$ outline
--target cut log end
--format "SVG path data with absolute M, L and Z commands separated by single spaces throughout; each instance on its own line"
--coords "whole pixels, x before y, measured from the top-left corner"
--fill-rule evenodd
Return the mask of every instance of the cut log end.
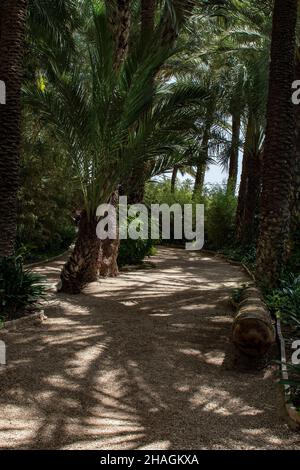
M 234 321 L 232 337 L 233 337 L 233 342 L 239 350 L 241 350 L 246 355 L 254 357 L 263 357 L 274 343 L 275 339 L 275 332 L 271 316 L 265 304 L 262 299 L 262 296 L 259 289 L 245 289 L 245 290 L 242 300 L 239 306 L 237 315 Z

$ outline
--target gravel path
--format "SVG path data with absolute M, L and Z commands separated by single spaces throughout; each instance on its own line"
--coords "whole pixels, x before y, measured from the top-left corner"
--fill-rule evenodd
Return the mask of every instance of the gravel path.
M 0 334 L 7 344 L 8 366 L 0 366 L 0 448 L 31 449 L 268 449 L 300 448 L 300 436 L 289 431 L 280 414 L 280 403 L 277 387 L 270 368 L 257 374 L 237 372 L 230 366 L 232 351 L 229 339 L 232 320 L 232 311 L 229 301 L 229 290 L 247 279 L 241 269 L 216 258 L 173 249 L 160 249 L 153 261 L 157 265 L 155 269 L 126 272 L 117 279 L 109 279 L 92 285 L 80 296 L 55 295 L 46 310 L 49 319 L 41 326 L 30 326 L 18 331 Z M 58 261 L 36 268 L 53 282 L 58 278 L 62 262 Z

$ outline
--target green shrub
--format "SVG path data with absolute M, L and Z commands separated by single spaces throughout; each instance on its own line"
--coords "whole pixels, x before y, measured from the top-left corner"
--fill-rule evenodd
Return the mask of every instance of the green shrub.
M 289 380 L 281 380 L 280 382 L 285 385 L 289 385 L 290 396 L 290 400 L 300 413 L 300 365 L 288 364 L 287 365 L 288 372 L 289 376 Z
M 207 235 L 207 247 L 213 249 L 220 249 L 231 244 L 234 237 L 235 216 L 237 200 L 235 196 L 229 192 L 227 192 L 225 187 L 216 185 L 206 194 L 205 201 L 205 210 L 206 214 L 205 219 L 205 223 Z
M 24 269 L 21 255 L 14 257 L 7 257 L 0 260 L 0 301 L 1 315 L 8 319 L 12 319 L 23 315 L 27 308 L 36 306 L 41 299 L 45 298 L 46 294 L 46 287 L 42 277 L 39 275 L 29 270 Z
M 243 247 L 239 246 L 231 245 L 233 246 L 223 248 L 221 251 L 224 255 L 234 261 L 236 261 L 242 263 L 251 268 L 253 268 L 255 264 L 256 258 L 256 247 L 254 246 Z
M 155 254 L 155 248 L 154 244 L 152 240 L 144 240 L 140 239 L 136 240 L 128 239 L 126 240 L 121 240 L 118 258 L 118 266 L 141 264 L 146 257 Z
M 170 205 L 177 203 L 181 205 L 193 203 L 193 198 L 192 181 L 188 179 L 182 182 L 177 185 L 175 193 L 171 192 L 170 180 L 167 177 L 158 182 L 151 182 L 146 185 L 145 201 L 147 205 L 154 204 L 162 204 L 164 203 Z
M 146 256 L 154 255 L 155 249 L 155 241 L 151 240 L 150 236 L 148 239 L 139 238 L 136 240 L 134 240 L 129 237 L 126 239 L 121 239 L 118 257 L 118 266 L 141 264 Z M 129 216 L 126 223 L 129 224 L 134 220 L 142 226 L 142 221 Z M 149 218 L 148 235 L 151 233 L 151 221 Z
M 274 291 L 266 296 L 267 303 L 272 312 L 283 320 L 283 322 L 290 324 L 300 331 L 300 276 L 296 276 L 291 273 L 286 279 L 282 280 L 279 288 L 274 290 Z
M 237 202 L 236 196 L 226 190 L 226 186 L 214 185 L 206 187 L 202 196 L 197 196 L 196 200 L 193 199 L 193 188 L 192 183 L 189 179 L 177 184 L 176 191 L 172 194 L 169 179 L 164 179 L 161 181 L 148 184 L 146 188 L 146 195 L 145 199 L 147 204 L 167 204 L 170 206 L 177 203 L 183 207 L 186 204 L 204 204 L 205 210 L 205 248 L 216 250 L 220 250 L 225 247 L 231 245 L 234 238 L 235 217 Z M 162 243 L 169 243 L 184 244 L 186 240 L 172 240 L 161 240 Z

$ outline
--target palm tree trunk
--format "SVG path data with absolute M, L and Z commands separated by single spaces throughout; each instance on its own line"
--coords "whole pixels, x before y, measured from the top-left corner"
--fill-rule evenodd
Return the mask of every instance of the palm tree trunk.
M 127 196 L 129 206 L 130 205 L 144 203 L 145 190 L 145 186 L 147 181 L 151 175 L 152 166 L 151 162 L 147 161 L 148 162 L 143 162 L 136 167 L 134 169 L 131 173 L 122 184 L 121 191 L 122 195 Z
M 154 28 L 155 22 L 154 24 L 155 16 L 156 0 L 142 0 L 141 5 L 141 41 L 143 46 L 147 45 L 149 40 L 149 37 L 153 34 Z
M 115 45 L 114 67 L 117 72 L 127 56 L 129 44 L 130 24 L 131 20 L 130 7 L 131 0 L 117 0 L 115 9 L 110 2 L 107 0 L 108 15 L 110 23 L 111 33 L 114 39 Z M 117 240 L 111 239 L 102 240 L 100 246 L 100 252 L 97 259 L 98 263 L 98 272 L 101 277 L 116 277 L 119 273 L 117 261 L 120 243 L 119 238 Z M 111 197 L 110 203 L 116 206 L 118 201 L 118 191 L 116 190 Z
M 201 146 L 203 153 L 201 157 L 201 161 L 198 163 L 193 194 L 193 200 L 198 195 L 202 195 L 204 185 L 205 175 L 209 151 L 209 145 L 210 135 L 213 117 L 214 114 L 213 107 L 209 106 L 207 109 L 206 120 L 203 137 Z
M 229 169 L 229 173 L 227 185 L 227 190 L 235 194 L 237 182 L 238 170 L 239 145 L 240 133 L 241 121 L 241 117 L 239 112 L 232 113 L 232 139 L 230 156 Z
M 297 235 L 299 229 L 300 221 L 300 105 L 294 107 L 295 115 L 295 132 L 294 153 L 294 157 L 293 176 L 291 188 L 291 236 Z M 294 79 L 299 81 L 300 77 L 300 47 L 296 57 L 295 70 L 295 74 Z M 298 237 L 299 240 L 299 234 Z
M 197 195 L 200 195 L 200 197 L 203 193 L 204 182 L 205 178 L 206 168 L 206 164 L 205 164 L 202 163 L 197 165 L 194 187 L 193 192 L 193 199 L 195 199 Z
M 0 146 L 0 258 L 14 254 L 17 223 L 17 195 L 19 184 L 19 161 L 21 132 L 20 128 L 21 108 L 21 87 L 23 71 L 22 62 L 23 62 L 25 22 L 27 6 L 27 0 L 2 0 L 0 7 L 0 79 L 6 84 L 6 104 L 0 104 L 0 129 L 1 133 Z
M 257 225 L 256 218 L 258 211 L 258 205 L 260 193 L 261 177 L 261 152 L 258 147 L 257 142 L 259 138 L 257 134 L 258 130 L 256 127 L 255 119 L 251 114 L 248 120 L 244 150 L 243 164 L 243 168 L 239 194 L 238 205 L 236 219 L 236 237 L 239 243 L 245 246 L 250 245 L 254 242 L 255 235 L 257 232 Z
M 290 206 L 289 202 L 291 175 L 293 164 L 294 136 L 294 112 L 291 97 L 291 87 L 294 77 L 295 46 L 296 42 L 297 0 L 275 0 L 274 8 L 269 83 L 269 92 L 267 110 L 267 122 L 262 183 L 262 192 L 259 236 L 257 250 L 257 265 L 256 274 L 259 281 L 269 287 L 273 287 L 277 283 L 286 258 L 286 252 L 290 221 Z
M 247 149 L 249 146 L 250 133 L 249 128 L 249 123 L 248 123 L 246 132 L 246 136 L 244 146 L 241 180 L 239 190 L 237 210 L 236 214 L 235 227 L 236 240 L 240 243 L 242 242 L 244 229 L 245 211 L 246 200 L 248 192 L 248 181 L 249 177 L 248 176 L 249 166 L 248 162 L 249 156 Z
M 136 167 L 122 184 L 122 192 L 128 199 L 128 204 L 138 204 L 143 202 L 144 198 L 146 182 L 149 176 L 151 164 L 148 161 L 139 163 Z M 156 3 L 156 0 L 142 0 L 141 7 L 141 29 L 140 33 L 142 53 L 147 53 L 147 47 L 149 40 L 153 40 L 154 24 Z M 154 76 L 153 81 L 154 83 Z
M 112 36 L 114 39 L 115 46 L 114 61 L 114 66 L 117 71 L 125 59 L 128 52 L 129 42 L 130 24 L 131 20 L 130 7 L 131 0 L 117 0 L 113 2 L 110 0 L 105 0 L 106 4 L 106 8 L 108 13 L 108 19 Z
M 110 239 L 102 240 L 100 246 L 99 269 L 99 273 L 100 277 L 118 277 L 119 271 L 117 261 L 119 250 L 120 242 L 119 237 L 118 230 L 116 230 L 117 235 L 117 239 Z M 117 208 L 118 203 L 119 195 L 118 191 L 115 191 L 110 200 L 110 204 Z
M 171 46 L 176 42 L 178 36 L 178 32 L 180 28 L 189 17 L 192 13 L 196 3 L 195 0 L 173 0 L 173 11 L 175 11 L 177 16 L 176 19 L 176 26 L 175 24 L 173 16 L 168 5 L 166 5 L 161 17 L 161 20 L 159 28 L 160 32 L 161 44 L 164 46 L 168 45 Z
M 177 165 L 175 165 L 172 172 L 171 183 L 171 193 L 173 194 L 175 193 L 177 177 L 179 169 Z
M 71 294 L 79 294 L 85 286 L 90 282 L 96 281 L 98 277 L 99 263 L 100 241 L 96 235 L 97 222 L 96 218 L 89 218 L 86 212 L 82 211 L 81 217 L 79 225 L 79 229 L 74 249 L 68 261 L 64 266 L 61 273 L 61 284 L 59 288 L 60 291 Z

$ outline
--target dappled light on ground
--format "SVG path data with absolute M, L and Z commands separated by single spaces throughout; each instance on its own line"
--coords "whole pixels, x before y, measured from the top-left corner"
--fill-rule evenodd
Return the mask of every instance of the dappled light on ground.
M 230 335 L 232 310 L 229 301 L 230 288 L 247 279 L 241 270 L 220 260 L 179 250 L 160 249 L 155 259 L 156 269 L 123 273 L 118 279 L 107 279 L 89 286 L 83 294 L 76 296 L 60 295 L 53 297 L 47 309 L 48 321 L 39 327 L 33 326 L 3 335 L 8 347 L 8 365 L 0 370 L 0 400 L 1 404 L 0 427 L 0 448 L 55 449 L 229 449 L 300 448 L 300 436 L 290 432 L 280 416 L 280 402 L 277 397 L 277 388 L 270 369 L 257 373 L 241 373 L 228 366 L 228 358 L 231 354 Z M 58 277 L 60 263 L 54 262 L 49 266 L 39 267 L 38 271 L 49 275 L 52 283 Z

